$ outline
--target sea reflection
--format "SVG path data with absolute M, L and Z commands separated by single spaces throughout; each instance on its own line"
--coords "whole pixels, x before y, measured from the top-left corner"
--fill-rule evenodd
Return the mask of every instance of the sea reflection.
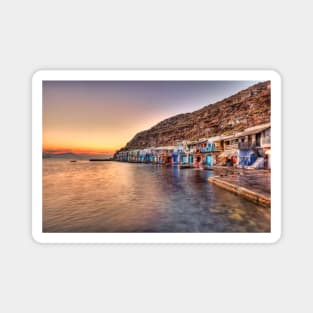
M 159 165 L 79 161 L 72 164 L 69 160 L 55 159 L 43 159 L 43 231 L 48 232 L 270 232 L 270 210 L 257 205 L 209 183 L 207 179 L 213 172 L 194 169 L 180 169 L 176 167 L 165 167 Z

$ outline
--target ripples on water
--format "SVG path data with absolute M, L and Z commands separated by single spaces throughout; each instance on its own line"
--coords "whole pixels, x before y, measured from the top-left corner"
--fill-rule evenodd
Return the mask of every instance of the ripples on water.
M 270 209 L 257 205 L 209 183 L 207 179 L 213 172 L 195 169 L 181 169 L 148 164 L 135 164 L 112 162 L 100 162 L 78 161 L 72 164 L 69 160 L 55 159 L 43 159 L 43 232 L 50 232 L 270 232 Z

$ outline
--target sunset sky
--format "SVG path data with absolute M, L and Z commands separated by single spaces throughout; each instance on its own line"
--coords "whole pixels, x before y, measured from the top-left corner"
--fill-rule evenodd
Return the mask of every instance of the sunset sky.
M 43 85 L 43 148 L 45 152 L 104 153 L 112 153 L 123 146 L 138 132 L 149 128 L 164 119 L 177 114 L 191 112 L 229 96 L 258 82 L 255 81 L 116 81 L 45 81 Z

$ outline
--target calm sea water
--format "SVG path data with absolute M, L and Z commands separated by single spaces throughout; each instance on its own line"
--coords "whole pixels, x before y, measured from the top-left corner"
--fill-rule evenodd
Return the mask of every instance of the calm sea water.
M 214 173 L 197 169 L 180 169 L 176 167 L 166 167 L 158 165 L 121 163 L 115 162 L 100 162 L 78 161 L 74 163 L 64 159 L 43 159 L 43 232 L 50 232 L 270 232 L 270 213 L 269 209 L 255 204 L 209 183 L 206 179 Z

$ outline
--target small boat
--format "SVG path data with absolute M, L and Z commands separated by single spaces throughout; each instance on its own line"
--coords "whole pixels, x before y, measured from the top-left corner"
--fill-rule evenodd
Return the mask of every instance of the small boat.
M 77 162 L 77 160 L 70 160 L 70 162 Z

